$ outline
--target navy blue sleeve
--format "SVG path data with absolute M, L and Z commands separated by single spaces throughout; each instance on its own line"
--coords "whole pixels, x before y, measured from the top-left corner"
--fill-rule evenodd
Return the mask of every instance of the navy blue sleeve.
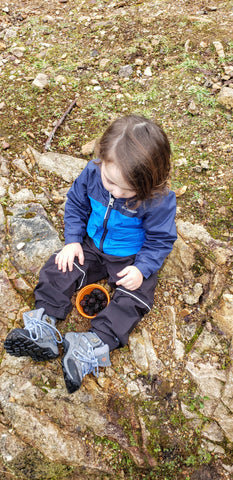
M 64 233 L 65 239 L 65 244 L 76 242 L 82 243 L 84 237 L 86 233 L 86 228 L 91 209 L 90 202 L 87 193 L 87 189 L 89 173 L 89 166 L 87 165 L 80 175 L 74 182 L 67 194 L 67 199 L 65 207 L 65 216 L 64 214 L 65 229 Z
M 157 206 L 153 201 L 153 204 L 145 214 L 143 221 L 143 225 L 146 235 L 145 241 L 140 251 L 137 253 L 134 264 L 141 272 L 146 279 L 153 273 L 157 272 L 161 267 L 166 257 L 170 252 L 177 237 L 175 222 L 176 206 L 176 198 L 174 192 L 170 191 L 167 196 L 163 197 L 162 200 L 157 202 Z

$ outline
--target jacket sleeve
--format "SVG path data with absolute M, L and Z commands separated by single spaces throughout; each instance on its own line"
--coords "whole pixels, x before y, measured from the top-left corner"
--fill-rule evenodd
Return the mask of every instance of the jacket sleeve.
M 144 243 L 140 251 L 136 255 L 134 264 L 141 272 L 146 279 L 153 273 L 157 272 L 161 267 L 166 257 L 170 252 L 177 237 L 175 222 L 176 206 L 176 198 L 174 192 L 170 191 L 167 196 L 162 198 L 162 200 L 152 207 L 148 209 L 143 219 L 143 226 L 145 230 L 145 235 L 146 235 Z
M 67 199 L 65 207 L 65 216 L 64 214 L 65 229 L 64 233 L 65 239 L 65 244 L 76 242 L 82 243 L 84 237 L 86 233 L 86 228 L 91 209 L 90 202 L 87 193 L 87 185 L 88 183 L 89 169 L 87 165 L 79 176 L 74 182 L 67 194 Z

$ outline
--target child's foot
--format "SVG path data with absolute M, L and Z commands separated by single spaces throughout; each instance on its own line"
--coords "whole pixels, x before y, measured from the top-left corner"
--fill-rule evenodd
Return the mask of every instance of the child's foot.
M 43 361 L 55 358 L 59 355 L 57 343 L 62 343 L 62 338 L 60 332 L 55 327 L 55 322 L 44 313 L 44 308 L 38 309 L 23 313 L 23 318 L 25 326 L 23 329 L 17 328 L 13 330 L 8 334 L 4 343 L 5 350 L 11 355 L 18 357 L 21 356 L 29 356 L 36 361 Z M 60 337 L 58 341 L 56 334 Z
M 95 376 L 98 376 L 98 366 L 110 366 L 111 364 L 109 356 L 109 346 L 103 343 L 102 341 L 95 333 L 91 332 L 80 333 L 68 332 L 63 339 L 64 350 L 65 354 L 62 360 L 62 366 L 66 387 L 69 393 L 73 393 L 80 388 L 84 376 L 90 373 L 94 373 Z

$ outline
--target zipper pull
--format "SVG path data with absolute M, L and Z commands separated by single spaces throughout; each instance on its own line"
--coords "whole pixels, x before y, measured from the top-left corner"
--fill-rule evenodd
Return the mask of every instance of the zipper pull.
M 115 198 L 114 200 L 114 198 L 110 193 L 109 206 L 112 207 L 114 203 Z

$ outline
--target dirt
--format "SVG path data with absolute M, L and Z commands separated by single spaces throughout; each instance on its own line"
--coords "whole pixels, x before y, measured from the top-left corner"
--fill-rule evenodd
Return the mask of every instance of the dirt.
M 158 121 L 163 126 L 171 141 L 173 150 L 173 161 L 172 188 L 178 191 L 178 216 L 193 221 L 202 223 L 214 237 L 232 242 L 232 112 L 219 105 L 217 98 L 221 86 L 231 84 L 223 68 L 233 64 L 232 50 L 233 42 L 231 31 L 233 8 L 232 1 L 223 2 L 187 1 L 113 1 L 93 0 L 80 2 L 74 1 L 2 1 L 0 9 L 0 53 L 2 61 L 0 77 L 1 92 L 0 127 L 0 154 L 11 160 L 18 156 L 23 158 L 28 143 L 42 152 L 46 141 L 54 126 L 77 95 L 77 104 L 57 131 L 51 146 L 52 150 L 82 157 L 81 149 L 84 144 L 99 136 L 112 119 L 120 115 L 135 112 L 144 114 Z M 49 85 L 44 89 L 33 87 L 32 82 L 38 73 L 46 73 L 49 78 Z M 12 180 L 18 190 L 26 182 L 12 168 Z M 16 26 L 17 32 L 15 38 L 4 39 L 5 29 Z M 219 57 L 213 44 L 216 40 L 221 42 L 226 58 Z M 120 69 L 127 65 L 132 66 L 132 73 L 126 78 L 119 75 Z M 28 181 L 28 186 L 35 189 L 39 172 L 35 168 L 33 182 Z M 47 189 L 52 190 L 51 180 L 48 176 Z M 15 47 L 23 47 L 20 54 L 16 52 Z M 148 66 L 152 75 L 144 73 Z M 59 180 L 55 187 L 64 186 Z
M 233 39 L 232 35 L 233 1 L 143 0 L 116 1 L 94 0 L 75 1 L 43 0 L 0 1 L 0 154 L 7 159 L 11 166 L 11 183 L 15 192 L 26 186 L 37 193 L 58 191 L 68 185 L 63 180 L 40 170 L 36 164 L 30 171 L 32 177 L 25 177 L 12 163 L 18 156 L 27 162 L 26 151 L 28 144 L 42 152 L 49 135 L 59 119 L 77 96 L 77 103 L 57 131 L 51 143 L 51 150 L 82 157 L 82 146 L 100 136 L 111 120 L 123 114 L 134 113 L 144 114 L 160 123 L 167 133 L 172 144 L 173 156 L 172 188 L 177 192 L 177 218 L 201 223 L 213 237 L 232 244 L 232 112 L 222 107 L 218 101 L 218 94 L 223 85 L 233 85 L 224 68 L 233 64 Z M 63 239 L 63 223 L 59 204 L 51 200 L 47 210 L 55 226 Z M 211 467 L 203 467 L 190 479 L 205 478 L 221 478 L 225 474 L 215 471 Z M 40 89 L 33 86 L 33 81 L 38 73 L 47 74 L 49 82 L 46 88 Z M 156 293 L 156 308 L 151 314 L 157 316 L 164 288 L 161 284 Z M 215 40 L 221 42 L 226 58 L 219 57 L 214 44 Z M 72 330 L 80 325 L 71 315 L 65 328 Z M 12 27 L 16 28 L 16 37 L 5 39 L 5 32 Z M 121 76 L 121 69 L 127 65 L 132 67 L 127 77 Z M 11 203 L 7 194 L 1 201 L 4 208 Z M 170 346 L 164 337 L 163 350 Z M 92 154 L 85 158 L 91 159 Z

